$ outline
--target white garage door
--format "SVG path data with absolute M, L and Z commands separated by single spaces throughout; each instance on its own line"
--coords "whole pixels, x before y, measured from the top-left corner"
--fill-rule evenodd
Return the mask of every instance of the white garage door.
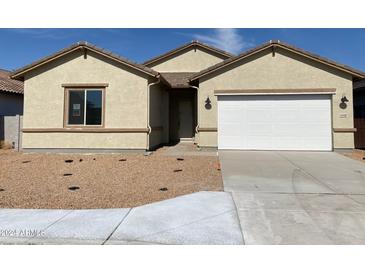
M 227 149 L 260 150 L 312 150 L 327 151 L 332 150 L 331 119 L 331 104 L 330 95 L 249 95 L 237 96 L 226 95 L 224 96 L 218 96 L 218 149 Z

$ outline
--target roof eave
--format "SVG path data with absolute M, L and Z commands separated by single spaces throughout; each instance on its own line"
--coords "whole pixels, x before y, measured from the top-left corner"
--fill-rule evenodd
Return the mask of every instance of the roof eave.
M 198 80 L 200 78 L 204 76 L 212 73 L 220 69 L 233 64 L 241 60 L 257 53 L 271 47 L 271 44 L 267 44 L 267 43 L 253 50 L 248 51 L 244 56 L 241 56 L 233 57 L 232 60 L 227 62 L 223 61 L 220 66 L 214 65 L 212 67 L 216 66 L 218 67 L 214 68 L 211 70 L 208 68 L 202 71 L 197 73 L 196 75 L 189 78 L 190 81 Z
M 133 65 L 129 63 L 112 56 L 99 51 L 89 47 L 87 47 L 87 49 L 95 52 L 96 53 L 100 54 L 104 56 L 112 59 L 116 61 L 134 69 L 151 76 L 154 77 L 158 78 L 159 77 L 159 73 L 155 71 L 151 72 L 149 72 L 145 70 Z
M 19 69 L 15 71 L 10 75 L 11 79 L 20 80 L 24 80 L 24 75 L 28 72 L 55 60 L 61 57 L 77 50 L 84 49 L 89 50 L 98 54 L 106 57 L 120 63 L 153 77 L 158 77 L 159 73 L 149 68 L 145 70 L 139 67 L 114 56 L 103 51 L 93 46 L 89 46 L 86 42 L 80 42 L 79 43 L 71 46 L 59 52 L 44 58 L 38 61 Z
M 214 52 L 219 55 L 223 57 L 229 58 L 234 57 L 234 55 L 230 53 L 220 50 L 204 44 L 197 41 L 194 41 L 174 49 L 151 59 L 144 62 L 143 65 L 148 66 L 155 64 L 162 60 L 167 59 L 173 55 L 186 49 L 190 47 L 195 47 L 193 46 L 205 48 L 206 50 Z
M 237 62 L 262 51 L 272 47 L 280 47 L 287 50 L 306 57 L 315 61 L 319 62 L 347 73 L 353 76 L 353 77 L 357 77 L 361 79 L 365 79 L 365 73 L 356 70 L 349 67 L 337 64 L 330 60 L 328 60 L 318 56 L 318 57 L 305 51 L 299 50 L 290 46 L 286 44 L 281 43 L 278 41 L 271 41 L 260 46 L 253 50 L 249 50 L 248 52 L 233 58 L 231 61 L 225 63 L 224 60 L 219 66 L 215 65 L 211 67 L 218 66 L 210 70 L 209 68 L 198 73 L 190 78 L 188 79 L 191 81 L 197 80 L 204 76 L 208 75 L 227 66 L 231 65 Z
M 161 80 L 161 82 L 170 88 L 172 88 L 172 87 L 168 81 L 163 77 L 164 76 L 160 74 L 159 77 Z
M 335 62 L 319 56 L 314 55 L 304 51 L 296 49 L 286 44 L 279 43 L 275 43 L 272 45 L 275 45 L 285 49 L 292 52 L 306 57 L 313 60 L 324 64 L 347 73 L 353 76 L 354 77 L 358 77 L 361 79 L 365 78 L 365 72 L 362 72 L 344 65 L 336 63 Z
M 43 58 L 38 61 L 32 63 L 14 71 L 10 76 L 11 79 L 19 80 L 23 80 L 24 76 L 24 74 L 43 65 L 63 56 L 81 48 L 84 45 L 73 45 L 57 53 Z

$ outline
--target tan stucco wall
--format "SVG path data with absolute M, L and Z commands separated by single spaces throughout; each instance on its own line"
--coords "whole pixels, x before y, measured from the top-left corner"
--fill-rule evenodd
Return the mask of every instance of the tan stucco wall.
M 150 67 L 155 70 L 159 72 L 197 72 L 209 67 L 220 62 L 224 60 L 223 58 L 214 55 L 198 48 L 196 50 L 192 49 L 182 52 L 174 56 L 170 57 L 170 59 L 165 60 L 162 62 L 154 64 Z
M 76 83 L 109 83 L 105 95 L 105 128 L 147 128 L 147 92 L 148 76 L 142 73 L 88 51 L 86 60 L 80 50 L 69 54 L 55 61 L 30 72 L 25 75 L 24 116 L 23 128 L 62 128 L 64 117 L 64 89 L 61 84 Z M 147 142 L 146 133 L 130 134 L 123 133 L 113 134 L 88 133 L 82 134 L 59 133 L 55 134 L 43 133 L 39 134 L 25 133 L 23 139 L 23 147 L 42 148 L 52 147 L 65 148 L 73 147 L 108 148 L 146 148 Z M 85 139 L 82 142 L 79 138 Z
M 336 88 L 336 93 L 333 97 L 332 112 L 333 110 L 333 128 L 353 128 L 352 85 L 352 79 L 350 75 L 300 56 L 280 49 L 276 53 L 274 58 L 270 50 L 260 53 L 254 58 L 240 62 L 234 66 L 230 66 L 231 70 L 224 69 L 222 73 L 214 73 L 213 75 L 200 79 L 198 102 L 198 112 L 199 126 L 205 128 L 217 128 L 217 98 L 214 94 L 214 90 L 241 89 L 273 89 L 318 88 Z M 336 133 L 334 136 L 334 148 L 354 148 L 353 133 Z M 199 132 L 199 146 L 217 146 L 217 133 L 205 132 Z M 349 100 L 347 109 L 343 110 L 339 108 L 340 99 L 344 94 Z M 209 95 L 213 107 L 209 110 L 205 110 L 204 102 Z
M 36 149 L 40 148 L 55 149 L 61 148 L 68 149 L 145 149 L 146 141 L 146 133 L 23 133 L 23 148 L 28 149 Z

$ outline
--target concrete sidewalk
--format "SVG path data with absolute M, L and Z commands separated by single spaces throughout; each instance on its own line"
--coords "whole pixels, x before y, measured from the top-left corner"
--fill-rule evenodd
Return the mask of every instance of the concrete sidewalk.
M 22 209 L 0 209 L 0 244 L 244 244 L 235 207 L 230 193 L 220 192 L 199 192 L 134 208 L 83 210 L 44 210 Z

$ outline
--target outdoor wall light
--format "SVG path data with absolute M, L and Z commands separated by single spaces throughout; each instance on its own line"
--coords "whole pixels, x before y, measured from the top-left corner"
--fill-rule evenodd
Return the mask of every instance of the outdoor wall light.
M 349 102 L 349 101 L 345 95 L 343 95 L 341 99 L 341 103 L 339 105 L 341 109 L 346 109 L 347 107 L 347 102 Z
M 205 108 L 208 110 L 210 110 L 212 106 L 211 105 L 211 101 L 209 97 L 209 95 L 205 101 Z

